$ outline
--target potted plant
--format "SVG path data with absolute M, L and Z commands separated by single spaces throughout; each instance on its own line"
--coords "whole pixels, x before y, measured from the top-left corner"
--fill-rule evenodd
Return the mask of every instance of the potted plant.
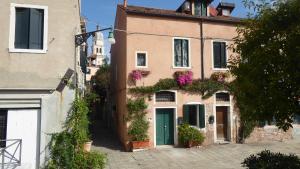
M 178 127 L 178 129 L 179 143 L 184 146 L 188 148 L 189 148 L 200 145 L 202 144 L 205 138 L 201 132 L 197 129 L 193 127 L 186 123 L 183 124 Z
M 146 118 L 146 114 L 145 109 L 146 111 L 147 106 L 143 98 L 138 99 L 134 100 L 129 99 L 127 105 L 128 114 L 127 117 L 127 121 L 131 123 L 128 129 L 128 134 L 130 137 L 130 147 L 132 151 L 136 149 L 141 149 L 149 147 L 149 140 L 148 135 L 149 123 Z
M 148 132 L 149 126 L 149 122 L 144 118 L 146 117 L 142 116 L 140 117 L 136 117 L 131 123 L 129 127 L 128 133 L 131 139 L 130 146 L 132 151 L 136 149 L 141 149 L 149 147 L 149 140 L 147 132 Z

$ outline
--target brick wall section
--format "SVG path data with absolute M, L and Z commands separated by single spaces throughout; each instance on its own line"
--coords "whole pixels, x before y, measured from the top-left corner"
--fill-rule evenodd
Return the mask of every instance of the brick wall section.
M 293 129 L 289 129 L 288 131 L 284 132 L 283 130 L 279 130 L 277 127 L 273 126 L 265 126 L 267 127 L 258 128 L 258 127 L 254 129 L 254 130 L 251 134 L 245 141 L 245 143 L 250 143 L 270 141 L 284 141 L 292 139 L 292 134 Z

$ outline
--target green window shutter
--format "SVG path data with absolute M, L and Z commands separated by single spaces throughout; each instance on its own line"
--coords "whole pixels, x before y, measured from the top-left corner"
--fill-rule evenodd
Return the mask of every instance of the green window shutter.
M 201 12 L 201 16 L 207 16 L 207 6 L 206 2 L 203 1 L 202 3 Z
M 221 68 L 226 68 L 227 67 L 227 63 L 226 59 L 227 61 L 226 56 L 226 43 L 225 42 L 221 42 L 220 45 L 220 56 L 221 64 Z
M 183 121 L 186 123 L 190 122 L 189 121 L 189 109 L 188 105 L 184 105 L 183 108 Z
M 30 9 L 30 20 L 29 43 L 29 48 L 32 49 L 43 49 L 43 40 L 44 18 L 44 11 L 40 9 Z
M 29 47 L 28 43 L 29 39 L 29 27 L 30 9 L 24 8 L 16 8 L 15 28 L 15 40 L 14 44 L 15 48 L 20 49 L 28 49 Z
M 214 42 L 213 45 L 214 60 L 214 68 L 221 68 L 221 61 L 220 57 L 221 59 L 220 53 L 220 49 L 221 47 L 219 42 Z
M 199 128 L 205 128 L 205 106 L 203 105 L 199 105 Z

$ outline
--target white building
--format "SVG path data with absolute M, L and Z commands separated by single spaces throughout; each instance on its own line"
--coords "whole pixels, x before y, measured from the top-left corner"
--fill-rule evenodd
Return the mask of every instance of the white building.
M 88 83 L 91 79 L 91 77 L 95 75 L 100 66 L 104 64 L 105 55 L 104 52 L 104 42 L 103 33 L 101 32 L 97 32 L 94 37 L 93 37 L 91 50 L 92 50 L 91 54 L 88 59 L 88 64 L 87 69 L 86 80 Z

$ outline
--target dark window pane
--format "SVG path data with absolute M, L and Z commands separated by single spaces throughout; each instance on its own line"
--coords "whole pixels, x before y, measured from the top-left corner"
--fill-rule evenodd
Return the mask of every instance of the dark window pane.
M 0 140 L 6 140 L 7 126 L 7 110 L 0 110 Z M 0 147 L 4 147 L 6 146 L 5 141 L 0 141 Z
M 214 42 L 213 44 L 214 60 L 214 68 L 225 68 L 227 67 L 227 63 L 226 48 L 226 43 L 224 42 Z
M 189 119 L 188 123 L 193 126 L 197 126 L 197 106 L 196 105 L 193 105 L 189 106 Z
M 227 61 L 226 56 L 226 44 L 223 42 L 219 43 L 221 44 L 221 49 L 220 47 L 221 51 L 221 56 L 220 61 L 221 59 L 221 68 L 226 68 L 227 67 L 227 63 L 226 59 Z
M 137 56 L 137 66 L 146 66 L 146 54 L 144 53 L 138 53 Z
M 175 102 L 175 94 L 174 92 L 164 91 L 160 91 L 162 92 L 157 92 L 155 98 L 156 96 L 156 102 Z
M 15 34 L 15 48 L 20 49 L 28 49 L 29 45 L 28 43 L 29 41 L 29 25 L 30 19 L 29 21 L 30 15 L 30 9 L 24 8 L 16 8 L 16 12 Z
M 16 8 L 16 12 L 15 31 L 15 48 L 20 49 L 43 49 L 43 37 L 44 31 L 43 33 L 44 27 L 44 10 L 38 9 L 20 8 Z
M 31 9 L 30 12 L 30 32 L 29 45 L 29 49 L 43 49 L 43 37 L 44 21 L 44 11 L 39 9 Z
M 230 97 L 228 93 L 216 93 L 216 101 L 221 101 L 226 102 L 230 101 Z
M 296 114 L 295 113 L 294 120 L 294 124 L 300 124 L 300 115 Z

